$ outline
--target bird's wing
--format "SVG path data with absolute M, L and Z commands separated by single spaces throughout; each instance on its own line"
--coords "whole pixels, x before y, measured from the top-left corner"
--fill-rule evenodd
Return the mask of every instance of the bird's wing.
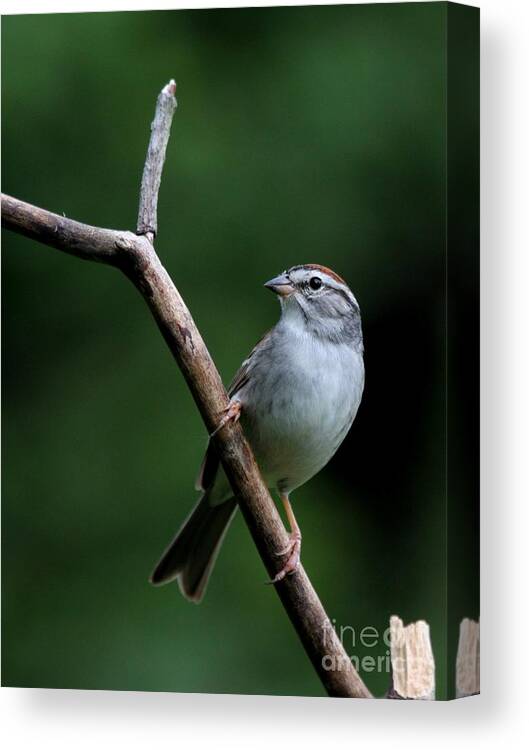
M 204 458 L 201 465 L 195 485 L 196 490 L 204 491 L 212 485 L 215 479 L 219 464 L 219 460 L 211 442 L 209 441 Z M 255 353 L 267 339 L 270 335 L 271 331 L 267 331 L 261 338 L 253 348 L 249 355 L 244 361 L 232 380 L 228 388 L 228 395 L 230 399 L 234 398 L 249 381 L 252 363 Z

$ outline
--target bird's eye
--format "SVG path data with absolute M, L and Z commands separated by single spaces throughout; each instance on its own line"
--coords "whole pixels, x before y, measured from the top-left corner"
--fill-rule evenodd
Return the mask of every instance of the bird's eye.
M 318 290 L 322 285 L 322 280 L 318 276 L 314 276 L 310 279 L 309 284 L 310 288 L 314 290 Z

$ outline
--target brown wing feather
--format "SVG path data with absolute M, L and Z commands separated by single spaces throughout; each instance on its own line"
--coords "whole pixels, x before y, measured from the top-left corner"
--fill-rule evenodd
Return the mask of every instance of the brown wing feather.
M 199 472 L 195 485 L 195 489 L 202 491 L 206 491 L 213 483 L 219 466 L 219 460 L 212 444 L 209 441 Z M 248 382 L 249 378 L 250 365 L 252 357 L 257 349 L 270 335 L 271 331 L 268 331 L 261 337 L 248 356 L 244 361 L 232 380 L 228 388 L 228 397 L 233 398 L 240 389 Z

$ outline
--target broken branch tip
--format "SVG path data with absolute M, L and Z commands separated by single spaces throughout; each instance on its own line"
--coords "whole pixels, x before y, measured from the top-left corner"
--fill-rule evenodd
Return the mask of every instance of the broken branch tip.
M 176 83 L 174 79 L 171 79 L 167 85 L 163 88 L 162 93 L 163 93 L 170 96 L 174 96 L 176 92 Z

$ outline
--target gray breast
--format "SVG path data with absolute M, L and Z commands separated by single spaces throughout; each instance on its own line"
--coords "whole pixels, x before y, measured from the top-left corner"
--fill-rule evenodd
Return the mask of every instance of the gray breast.
M 333 345 L 306 337 L 279 336 L 271 342 L 264 362 L 253 362 L 250 380 L 243 395 L 243 426 L 251 443 L 262 472 L 269 486 L 288 491 L 304 483 L 326 464 L 340 445 L 352 424 L 361 399 L 364 377 L 362 354 L 345 344 Z

